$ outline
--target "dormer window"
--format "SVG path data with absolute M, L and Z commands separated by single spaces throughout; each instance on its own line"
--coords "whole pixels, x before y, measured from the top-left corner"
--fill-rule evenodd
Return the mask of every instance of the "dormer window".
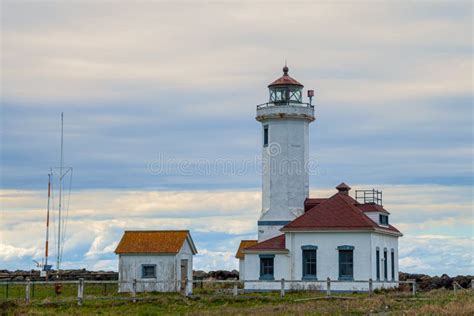
M 379 217 L 379 224 L 382 225 L 388 226 L 389 224 L 389 222 L 388 215 L 380 214 Z

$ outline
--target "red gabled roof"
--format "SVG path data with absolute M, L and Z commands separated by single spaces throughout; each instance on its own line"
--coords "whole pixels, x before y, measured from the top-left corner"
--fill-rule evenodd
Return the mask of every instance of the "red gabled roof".
M 242 240 L 240 244 L 237 252 L 235 257 L 239 259 L 243 259 L 244 258 L 244 254 L 243 254 L 242 250 L 252 246 L 256 244 L 257 244 L 258 241 L 256 240 Z
M 304 210 L 305 212 L 309 210 L 315 206 L 318 205 L 327 200 L 327 198 L 306 198 L 305 202 L 304 203 Z
M 386 230 L 400 233 L 397 229 L 392 226 L 385 228 L 378 225 L 365 215 L 362 209 L 358 208 L 356 200 L 346 194 L 338 192 L 326 200 L 306 212 L 302 215 L 283 227 L 281 231 L 304 230 L 373 230 L 377 229 Z
M 247 251 L 255 251 L 276 250 L 286 250 L 285 245 L 285 235 L 283 234 L 281 235 L 280 235 L 256 244 L 252 246 L 248 247 L 244 249 L 244 253 Z
M 364 212 L 379 212 L 387 214 L 391 214 L 388 211 L 383 208 L 383 206 L 373 203 L 368 203 L 364 204 L 359 204 L 356 206 Z

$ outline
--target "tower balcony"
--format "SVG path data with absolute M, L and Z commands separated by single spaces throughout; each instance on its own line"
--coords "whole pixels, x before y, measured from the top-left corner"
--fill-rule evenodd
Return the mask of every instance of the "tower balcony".
M 294 102 L 270 102 L 266 103 L 257 105 L 257 112 L 256 121 L 262 121 L 268 119 L 283 119 L 287 118 L 292 119 L 299 119 L 306 120 L 310 122 L 315 121 L 314 110 L 314 106 L 308 103 Z

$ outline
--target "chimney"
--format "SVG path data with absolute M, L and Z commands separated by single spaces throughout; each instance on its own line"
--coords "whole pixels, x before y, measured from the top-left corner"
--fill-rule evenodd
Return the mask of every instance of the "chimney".
M 340 194 L 347 195 L 349 195 L 349 192 L 351 188 L 348 185 L 343 182 L 336 187 L 336 188 Z

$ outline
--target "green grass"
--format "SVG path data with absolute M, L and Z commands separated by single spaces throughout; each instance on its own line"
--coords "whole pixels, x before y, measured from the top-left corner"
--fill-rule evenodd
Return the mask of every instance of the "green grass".
M 93 300 L 87 295 L 83 306 L 77 306 L 74 295 L 44 298 L 40 295 L 32 300 L 32 304 L 26 305 L 21 299 L 0 302 L 0 311 L 4 314 L 69 315 L 160 315 L 168 314 L 179 315 L 223 315 L 234 314 L 243 315 L 268 314 L 279 315 L 307 314 L 322 315 L 366 315 L 370 313 L 378 313 L 398 315 L 439 315 L 443 314 L 458 315 L 474 315 L 474 305 L 473 292 L 469 290 L 460 291 L 456 294 L 448 290 L 435 290 L 419 294 L 414 298 L 407 292 L 400 292 L 392 291 L 376 294 L 369 298 L 366 294 L 337 294 L 331 299 L 326 299 L 324 293 L 312 291 L 288 292 L 284 298 L 280 298 L 279 293 L 275 292 L 243 294 L 236 297 L 228 294 L 210 294 L 208 290 L 196 289 L 194 294 L 189 299 L 177 293 L 143 293 L 138 295 L 136 303 L 130 302 L 130 294 L 122 294 L 112 293 L 104 295 L 103 285 L 97 286 L 86 285 L 91 287 L 89 295 L 95 292 L 101 298 Z

